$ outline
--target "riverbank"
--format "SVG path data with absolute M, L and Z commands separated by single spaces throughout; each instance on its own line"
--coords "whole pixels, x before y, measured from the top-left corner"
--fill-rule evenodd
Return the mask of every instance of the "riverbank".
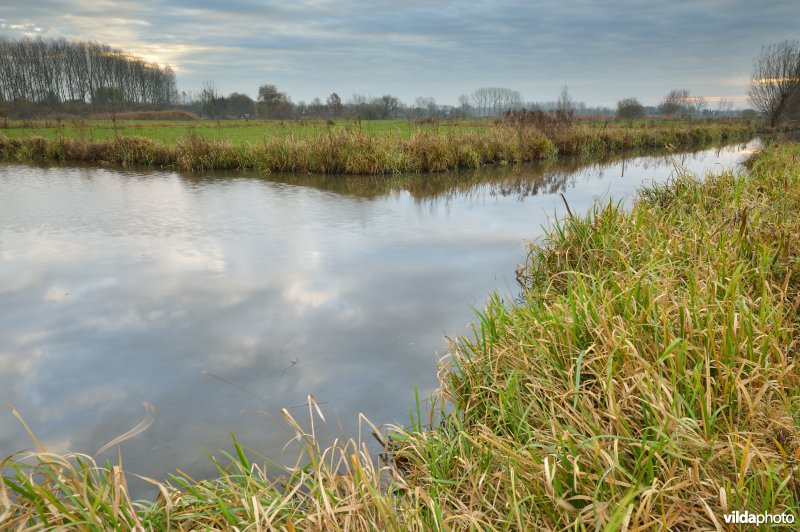
M 97 139 L 76 126 L 69 130 L 59 127 L 46 129 L 47 136 L 23 134 L 6 129 L 7 135 L 0 133 L 0 160 L 24 162 L 79 162 L 127 167 L 146 166 L 191 171 L 240 170 L 266 174 L 278 172 L 334 174 L 368 174 L 425 173 L 550 159 L 560 155 L 604 155 L 626 151 L 669 146 L 678 149 L 689 149 L 713 142 L 745 140 L 755 135 L 755 126 L 749 122 L 672 122 L 660 121 L 628 123 L 580 124 L 547 128 L 544 133 L 534 126 L 510 122 L 460 128 L 420 127 L 403 132 L 389 128 L 366 132 L 352 125 L 303 130 L 302 134 L 289 133 L 236 142 L 202 136 L 193 126 L 182 136 L 172 139 L 158 126 L 135 131 L 150 136 L 114 134 L 108 138 Z
M 198 482 L 184 477 L 159 485 L 162 495 L 154 502 L 133 503 L 127 497 L 125 473 L 114 465 L 95 469 L 90 460 L 41 454 L 6 459 L 0 497 L 0 522 L 11 527 L 22 525 L 170 528 L 248 527 L 361 529 L 452 528 L 711 528 L 724 525 L 724 514 L 735 511 L 794 513 L 800 501 L 795 466 L 800 450 L 798 397 L 800 377 L 792 359 L 800 326 L 800 246 L 794 236 L 800 233 L 800 149 L 796 143 L 771 146 L 750 162 L 750 176 L 726 172 L 700 181 L 688 175 L 644 191 L 630 212 L 613 205 L 597 206 L 588 216 L 575 212 L 550 231 L 519 271 L 524 296 L 513 304 L 492 298 L 475 324 L 475 336 L 453 342 L 451 356 L 441 375 L 443 391 L 436 404 L 448 403 L 447 414 L 437 408 L 433 431 L 425 406 L 415 405 L 411 427 L 394 432 L 386 445 L 391 465 L 374 462 L 361 441 L 344 442 L 326 450 L 316 447 L 313 423 L 283 415 L 299 436 L 291 444 L 303 449 L 300 466 L 287 472 L 252 464 L 238 444 L 219 466 L 218 479 Z M 307 416 L 316 424 L 320 415 L 312 402 Z

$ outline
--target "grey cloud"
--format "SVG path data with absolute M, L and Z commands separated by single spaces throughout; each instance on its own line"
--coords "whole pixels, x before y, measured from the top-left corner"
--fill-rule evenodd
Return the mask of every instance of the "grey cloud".
M 552 99 L 563 82 L 578 90 L 574 96 L 592 103 L 612 104 L 621 97 L 635 95 L 652 104 L 671 88 L 684 86 L 699 95 L 744 95 L 745 87 L 733 87 L 722 79 L 747 78 L 752 60 L 762 45 L 796 35 L 800 14 L 792 0 L 761 5 L 743 0 L 656 3 L 639 0 L 625 2 L 553 1 L 532 3 L 519 1 L 485 2 L 442 1 L 428 2 L 299 1 L 287 3 L 238 0 L 231 2 L 154 0 L 146 2 L 78 2 L 74 0 L 35 0 L 0 8 L 0 35 L 21 35 L 38 26 L 44 35 L 103 40 L 156 60 L 175 64 L 181 89 L 195 89 L 205 80 L 214 80 L 220 90 L 254 92 L 261 83 L 274 83 L 298 100 L 337 93 L 395 93 L 407 102 L 422 94 L 435 96 L 441 103 L 454 103 L 457 95 L 485 85 L 505 85 L 522 91 L 526 99 Z

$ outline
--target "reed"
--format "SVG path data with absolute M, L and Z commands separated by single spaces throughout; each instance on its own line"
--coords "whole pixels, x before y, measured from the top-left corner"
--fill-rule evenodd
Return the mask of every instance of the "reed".
M 110 138 L 94 140 L 94 131 L 84 122 L 71 126 L 71 135 L 65 134 L 66 128 L 42 129 L 42 135 L 12 136 L 0 135 L 0 159 L 8 161 L 78 161 L 109 165 L 166 167 L 189 171 L 230 170 L 254 171 L 263 174 L 282 172 L 379 175 L 401 173 L 426 173 L 460 169 L 472 169 L 491 164 L 502 165 L 549 159 L 561 155 L 605 155 L 637 149 L 660 147 L 690 148 L 713 142 L 749 138 L 756 132 L 751 124 L 743 122 L 709 123 L 660 123 L 653 127 L 649 123 L 637 128 L 614 124 L 599 128 L 584 124 L 541 129 L 534 126 L 502 121 L 484 129 L 420 128 L 406 137 L 398 132 L 366 133 L 348 126 L 301 134 L 293 130 L 284 136 L 273 135 L 254 142 L 247 141 L 236 143 L 206 137 L 192 129 L 173 144 L 141 135 L 123 135 L 118 133 Z M 157 128 L 136 130 L 155 135 Z
M 475 336 L 453 343 L 451 363 L 443 375 L 443 396 L 454 406 L 436 431 L 409 431 L 398 454 L 407 484 L 436 495 L 450 526 L 468 528 L 479 518 L 479 527 L 715 529 L 730 510 L 796 514 L 800 497 L 795 462 L 800 453 L 798 396 L 800 376 L 792 358 L 798 347 L 800 293 L 799 220 L 791 214 L 800 206 L 800 151 L 796 144 L 770 148 L 753 162 L 748 176 L 726 172 L 701 180 L 681 173 L 669 184 L 645 189 L 630 213 L 612 203 L 594 208 L 587 216 L 565 218 L 532 252 L 519 274 L 524 288 L 524 304 L 509 304 L 493 297 L 475 325 Z
M 257 528 L 300 529 L 724 529 L 723 515 L 734 510 L 797 515 L 800 499 L 797 461 L 800 456 L 800 371 L 797 366 L 800 296 L 800 145 L 788 143 L 769 146 L 750 161 L 748 173 L 726 171 L 700 179 L 679 171 L 670 182 L 642 190 L 630 211 L 610 202 L 557 222 L 531 251 L 518 273 L 522 293 L 516 302 L 492 296 L 474 322 L 474 333 L 454 341 L 441 371 L 441 390 L 427 409 L 417 399 L 408 428 L 395 427 L 388 438 L 380 435 L 388 461 L 375 461 L 359 438 L 320 448 L 313 427 L 324 419 L 312 397 L 303 424 L 284 411 L 285 422 L 296 432 L 300 458 L 295 466 L 276 471 L 250 462 L 240 445 L 221 462 L 217 479 L 196 481 L 183 475 L 157 485 L 161 494 L 155 502 L 131 502 L 121 469 L 109 464 L 99 467 L 81 456 L 59 457 L 42 452 L 5 458 L 0 486 L 0 521 L 3 527 L 50 527 L 188 529 Z
M 742 138 L 753 135 L 755 131 L 752 125 L 744 122 L 736 122 L 716 123 L 702 122 L 695 124 L 683 122 L 657 122 L 653 124 L 646 122 L 640 125 L 629 125 L 617 123 L 606 123 L 603 128 L 585 124 L 580 124 L 567 128 L 556 129 L 550 138 L 558 148 L 560 154 L 573 154 L 577 155 L 613 153 L 626 150 L 656 148 L 667 146 L 683 149 L 711 142 L 723 142 Z

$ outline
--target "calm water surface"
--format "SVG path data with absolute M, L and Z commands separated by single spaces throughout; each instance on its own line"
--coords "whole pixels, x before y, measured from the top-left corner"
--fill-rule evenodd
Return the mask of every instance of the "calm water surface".
M 242 176 L 186 176 L 176 173 L 0 165 L 0 404 L 13 403 L 48 451 L 93 453 L 145 417 L 144 400 L 156 406 L 156 421 L 142 434 L 122 444 L 123 464 L 132 472 L 161 479 L 177 468 L 200 476 L 212 472 L 202 452 L 230 448 L 230 432 L 252 450 L 277 459 L 291 434 L 279 420 L 280 408 L 303 404 L 310 393 L 321 403 L 328 422 L 317 427 L 325 438 L 355 434 L 360 411 L 375 423 L 407 423 L 415 382 L 423 398 L 435 390 L 437 361 L 446 351 L 445 335 L 460 335 L 492 290 L 515 297 L 514 267 L 524 258 L 526 242 L 541 236 L 542 226 L 565 211 L 559 192 L 564 192 L 573 211 L 585 212 L 594 200 L 627 199 L 643 182 L 662 181 L 674 173 L 676 162 L 697 173 L 733 166 L 758 145 L 754 142 L 672 158 L 653 157 L 586 166 L 521 167 L 408 178 L 331 178 L 296 176 L 279 181 Z M 34 446 L 19 423 L 5 407 L 0 413 L 0 457 Z M 116 446 L 97 458 L 116 458 Z M 293 409 L 301 421 L 307 418 L 302 409 Z

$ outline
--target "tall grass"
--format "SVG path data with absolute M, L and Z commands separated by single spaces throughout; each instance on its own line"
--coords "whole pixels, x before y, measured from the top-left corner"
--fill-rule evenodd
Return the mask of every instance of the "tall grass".
M 182 475 L 160 485 L 157 502 L 130 502 L 122 471 L 109 464 L 99 467 L 83 457 L 56 457 L 43 452 L 6 458 L 0 491 L 0 522 L 5 526 L 188 529 L 461 529 L 724 529 L 723 515 L 733 510 L 797 514 L 800 496 L 797 462 L 800 457 L 800 376 L 797 364 L 800 296 L 800 150 L 796 143 L 770 146 L 750 162 L 749 174 L 726 171 L 700 179 L 680 172 L 668 183 L 643 190 L 629 212 L 614 203 L 597 206 L 585 216 L 569 216 L 551 228 L 517 272 L 523 291 L 519 301 L 508 302 L 492 296 L 474 323 L 474 334 L 452 342 L 450 357 L 440 372 L 442 387 L 429 413 L 415 405 L 410 428 L 396 428 L 384 444 L 388 462 L 376 462 L 359 439 L 319 448 L 313 427 L 323 415 L 311 397 L 307 426 L 283 412 L 303 452 L 297 464 L 279 475 L 249 461 L 239 444 L 219 467 L 219 478 L 199 482 Z
M 709 122 L 689 123 L 685 122 L 668 122 L 647 122 L 636 125 L 611 122 L 603 123 L 600 127 L 590 124 L 579 124 L 566 128 L 553 128 L 553 133 L 547 136 L 556 144 L 560 154 L 603 154 L 635 149 L 657 148 L 667 146 L 678 148 L 689 148 L 703 143 L 733 140 L 755 133 L 753 125 L 743 122 L 717 123 Z
M 600 154 L 586 154 L 575 156 L 564 156 L 521 165 L 486 165 L 470 170 L 446 171 L 438 173 L 401 173 L 389 175 L 350 175 L 297 173 L 281 174 L 272 174 L 269 180 L 322 189 L 359 197 L 374 197 L 400 191 L 408 192 L 415 201 L 423 202 L 439 198 L 467 197 L 475 194 L 478 187 L 491 195 L 523 197 L 543 193 L 557 193 L 565 188 L 575 173 L 588 171 L 604 173 L 610 165 L 622 163 L 632 158 L 649 157 L 648 166 L 665 168 L 667 173 L 673 165 L 674 150 L 663 147 L 627 150 Z M 183 178 L 191 181 L 240 177 L 250 174 L 232 170 L 212 174 L 188 172 L 184 173 Z M 691 148 L 698 151 L 719 147 L 719 143 L 709 142 Z M 684 154 L 692 157 L 691 152 L 681 152 L 681 158 Z
M 304 135 L 270 136 L 256 142 L 233 143 L 206 138 L 192 131 L 172 144 L 140 136 L 116 136 L 105 141 L 85 137 L 85 124 L 78 128 L 79 138 L 67 136 L 60 129 L 51 137 L 34 136 L 12 137 L 0 135 L 0 159 L 15 161 L 79 161 L 130 166 L 140 165 L 175 168 L 182 170 L 244 170 L 262 173 L 283 172 L 338 174 L 381 174 L 436 172 L 457 169 L 471 169 L 490 164 L 506 164 L 549 159 L 558 155 L 601 155 L 634 149 L 670 146 L 688 148 L 714 141 L 748 138 L 756 131 L 748 122 L 725 123 L 674 124 L 664 123 L 654 127 L 629 128 L 613 125 L 600 129 L 584 125 L 542 130 L 532 126 L 502 122 L 484 130 L 420 129 L 405 138 L 398 133 L 368 134 L 351 127 L 331 128 L 323 132 Z
M 514 527 L 523 524 L 556 529 L 571 527 L 713 528 L 722 523 L 722 514 L 734 510 L 796 514 L 800 497 L 795 461 L 800 457 L 800 376 L 793 357 L 798 348 L 800 292 L 800 219 L 794 214 L 800 206 L 800 149 L 795 145 L 770 148 L 754 162 L 749 177 L 727 172 L 701 180 L 680 174 L 670 183 L 645 190 L 630 213 L 613 204 L 596 207 L 587 217 L 570 217 L 554 227 L 542 245 L 533 248 L 527 264 L 519 273 L 525 287 L 524 305 L 509 305 L 492 298 L 476 326 L 476 336 L 454 343 L 451 365 L 444 375 L 444 393 L 456 410 L 437 432 L 408 434 L 401 453 L 408 466 L 405 482 L 437 493 L 452 522 L 467 527 L 478 513 L 482 526 Z

